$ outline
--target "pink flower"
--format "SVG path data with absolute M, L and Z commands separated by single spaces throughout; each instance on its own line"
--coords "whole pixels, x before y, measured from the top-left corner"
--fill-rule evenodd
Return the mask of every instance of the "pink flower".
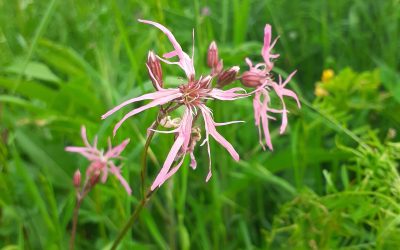
M 294 92 L 285 88 L 288 83 L 296 72 L 291 73 L 286 80 L 282 84 L 282 79 L 279 75 L 279 83 L 274 82 L 271 72 L 274 65 L 272 59 L 278 58 L 279 54 L 272 54 L 271 51 L 275 44 L 278 38 L 277 37 L 271 45 L 271 26 L 267 24 L 264 30 L 264 44 L 261 51 L 264 61 L 263 63 L 259 63 L 254 66 L 250 59 L 246 58 L 246 62 L 249 66 L 249 71 L 244 72 L 241 78 L 242 84 L 248 87 L 252 87 L 257 89 L 253 92 L 255 94 L 253 102 L 253 106 L 255 119 L 255 124 L 258 128 L 259 132 L 260 143 L 265 150 L 262 140 L 262 132 L 263 132 L 266 144 L 270 150 L 273 150 L 269 129 L 269 119 L 275 120 L 275 118 L 268 115 L 268 112 L 273 113 L 278 113 L 282 114 L 282 121 L 280 129 L 280 134 L 284 133 L 287 126 L 287 115 L 288 111 L 284 100 L 284 96 L 289 96 L 296 100 L 298 106 L 300 109 L 301 105 L 297 96 Z M 269 107 L 270 102 L 270 98 L 269 94 L 272 89 L 275 92 L 279 98 L 282 104 L 282 109 L 274 109 Z
M 132 116 L 150 108 L 168 103 L 180 106 L 184 106 L 184 112 L 178 127 L 171 131 L 155 131 L 162 133 L 176 133 L 176 138 L 160 171 L 151 187 L 152 190 L 160 186 L 169 178 L 178 171 L 182 164 L 186 154 L 190 154 L 192 169 L 196 168 L 196 161 L 193 152 L 193 141 L 197 141 L 199 138 L 193 138 L 194 123 L 198 115 L 202 114 L 205 124 L 206 137 L 203 143 L 207 143 L 208 154 L 210 155 L 209 137 L 210 135 L 222 145 L 231 155 L 238 162 L 239 156 L 231 144 L 217 132 L 215 127 L 232 123 L 214 123 L 211 110 L 205 106 L 207 100 L 212 99 L 225 100 L 223 101 L 233 100 L 248 96 L 237 92 L 245 90 L 238 88 L 233 88 L 225 91 L 220 89 L 212 88 L 211 83 L 213 76 L 209 75 L 195 80 L 195 72 L 192 58 L 184 52 L 172 33 L 167 28 L 160 24 L 155 22 L 144 20 L 139 20 L 140 22 L 152 25 L 156 27 L 166 34 L 172 45 L 174 50 L 168 53 L 164 54 L 164 58 L 157 57 L 165 63 L 178 65 L 185 73 L 187 78 L 187 83 L 183 84 L 177 88 L 169 89 L 164 89 L 161 84 L 156 84 L 158 87 L 155 92 L 143 95 L 126 101 L 106 113 L 101 117 L 104 119 L 128 104 L 144 100 L 151 100 L 148 104 L 134 109 L 128 113 L 118 122 L 114 128 L 114 134 L 125 120 Z M 212 175 L 211 170 L 211 157 L 209 163 L 209 172 L 206 179 L 207 182 Z M 182 156 L 177 165 L 171 168 L 173 163 L 181 154 Z M 148 67 L 152 81 L 157 81 L 150 69 Z M 177 57 L 177 61 L 173 62 L 166 60 Z
M 65 149 L 66 151 L 78 153 L 82 155 L 90 161 L 90 165 L 86 171 L 86 178 L 85 183 L 91 180 L 96 180 L 101 174 L 101 180 L 104 184 L 106 182 L 109 172 L 114 175 L 115 175 L 130 196 L 132 191 L 125 179 L 121 176 L 120 169 L 122 167 L 117 167 L 112 160 L 115 159 L 121 159 L 120 155 L 130 141 L 129 139 L 124 140 L 121 144 L 113 148 L 109 138 L 108 145 L 108 149 L 106 153 L 103 153 L 103 150 L 97 150 L 97 135 L 94 140 L 93 146 L 89 144 L 86 133 L 86 130 L 84 126 L 82 126 L 81 130 L 81 134 L 85 147 L 66 147 Z

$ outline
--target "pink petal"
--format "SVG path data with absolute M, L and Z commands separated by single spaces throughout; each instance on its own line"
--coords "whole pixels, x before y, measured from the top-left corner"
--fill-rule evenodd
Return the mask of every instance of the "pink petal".
M 153 190 L 157 187 L 161 186 L 164 182 L 178 170 L 181 164 L 181 162 L 170 171 L 170 169 L 181 147 L 185 153 L 186 152 L 188 145 L 190 141 L 193 117 L 190 112 L 189 108 L 186 108 L 179 127 L 179 133 L 167 157 L 166 161 L 165 161 L 161 170 L 157 176 L 150 189 Z M 182 157 L 182 161 L 184 157 Z
M 85 125 L 84 127 L 82 124 L 81 129 L 81 136 L 86 147 L 90 148 L 91 146 L 88 141 L 86 131 Z
M 192 151 L 190 154 L 190 156 L 191 160 L 190 165 L 192 168 L 192 169 L 196 169 L 197 165 L 197 162 L 193 153 Z
M 206 182 L 208 182 L 212 176 L 212 172 L 210 168 L 206 178 Z
M 204 107 L 200 106 L 205 122 L 206 129 L 208 133 L 212 135 L 214 139 L 220 143 L 231 155 L 236 161 L 239 161 L 239 157 L 240 158 L 238 154 L 230 143 L 222 136 L 216 131 L 215 127 L 214 122 L 208 110 Z
M 179 93 L 179 90 L 177 89 L 170 89 L 164 90 L 165 89 L 151 93 L 145 94 L 141 96 L 134 98 L 130 99 L 115 107 L 103 115 L 102 116 L 101 118 L 104 119 L 106 118 L 120 109 L 125 106 L 132 103 L 144 100 L 156 99 L 160 98 L 174 94 Z
M 102 173 L 101 182 L 104 183 L 106 182 L 108 175 L 108 171 L 107 167 L 105 167 L 102 169 Z
M 163 54 L 163 57 L 168 59 L 173 57 L 178 56 L 178 55 L 175 49 L 174 51 L 172 51 L 168 53 Z
M 280 56 L 277 54 L 271 54 L 271 51 L 276 42 L 278 38 L 275 39 L 272 45 L 271 44 L 271 37 L 272 35 L 271 26 L 268 24 L 267 23 L 264 29 L 264 44 L 261 53 L 263 57 L 267 67 L 267 70 L 271 70 L 273 66 L 273 63 L 271 62 L 271 58 L 276 58 Z
M 161 170 L 157 176 L 151 187 L 152 192 L 155 188 L 156 188 L 163 184 L 166 180 L 166 175 L 171 167 L 171 166 L 175 159 L 177 154 L 182 146 L 184 142 L 184 138 L 182 137 L 178 137 L 175 141 L 167 157 L 166 161 L 165 161 Z
M 252 62 L 249 58 L 245 58 L 245 60 L 248 65 L 250 69 L 254 67 L 253 66 Z
M 126 114 L 115 126 L 113 132 L 114 137 L 117 131 L 124 121 L 131 117 L 132 116 L 137 114 L 147 109 L 157 106 L 162 105 L 171 101 L 181 96 L 183 94 L 179 93 L 178 93 L 167 96 L 164 96 L 164 93 L 161 98 L 158 98 L 147 104 L 141 107 L 135 109 Z
M 239 88 L 237 87 L 238 88 L 234 88 L 227 90 L 223 90 L 215 88 L 214 88 L 207 94 L 213 98 L 220 100 L 235 100 L 241 98 L 247 97 L 249 96 L 243 88 Z M 245 92 L 243 93 L 235 93 L 239 91 Z
M 80 154 L 86 158 L 90 161 L 94 161 L 99 160 L 99 154 L 101 153 L 90 148 L 89 149 L 85 147 L 66 147 L 65 150 L 69 152 L 79 153 Z
M 165 176 L 165 181 L 167 180 L 179 170 L 183 163 L 185 157 L 183 155 L 182 157 L 178 164 L 171 169 Z M 159 186 L 160 186 L 164 183 L 160 183 Z
M 177 41 L 174 36 L 167 28 L 160 24 L 152 21 L 144 20 L 139 19 L 138 21 L 144 23 L 152 25 L 156 27 L 166 34 L 168 38 L 173 46 L 175 50 L 166 54 L 168 59 L 169 58 L 175 56 L 179 56 L 179 65 L 185 72 L 188 78 L 192 78 L 195 74 L 195 72 L 192 59 L 183 51 L 180 45 Z
M 269 62 L 270 58 L 269 57 L 270 48 L 271 38 L 271 25 L 267 24 L 266 23 L 264 30 L 264 44 L 261 53 L 265 61 L 265 62 Z
M 115 175 L 120 182 L 121 184 L 125 189 L 130 196 L 132 192 L 132 191 L 128 183 L 127 182 L 120 173 L 120 168 L 117 167 L 112 163 L 110 167 L 110 172 Z
M 267 110 L 269 101 L 269 96 L 267 91 L 265 91 L 263 92 L 264 96 L 264 99 L 262 105 L 262 111 L 260 112 L 264 135 L 266 142 L 267 145 L 270 150 L 273 150 L 269 129 L 268 122 Z
M 121 153 L 129 143 L 130 141 L 130 139 L 125 139 L 121 144 L 115 147 L 108 150 L 105 155 L 106 158 L 111 158 L 119 156 Z
M 286 89 L 282 89 L 281 92 L 281 94 L 285 96 L 289 96 L 293 98 L 297 103 L 298 107 L 301 108 L 301 104 L 296 94 L 296 93 L 291 90 Z
M 280 129 L 280 134 L 283 134 L 286 129 L 288 121 L 287 117 L 287 113 L 286 108 L 282 114 L 282 121 Z

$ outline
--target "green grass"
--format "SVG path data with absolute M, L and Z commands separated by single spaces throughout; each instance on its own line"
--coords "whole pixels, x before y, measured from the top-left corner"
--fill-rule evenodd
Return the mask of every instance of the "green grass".
M 251 100 L 211 104 L 216 121 L 245 120 L 247 123 L 217 128 L 234 146 L 241 155 L 241 161 L 237 164 L 218 143 L 212 142 L 213 178 L 206 184 L 207 155 L 205 147 L 196 148 L 200 167 L 194 171 L 185 166 L 159 190 L 123 242 L 122 249 L 399 249 L 400 208 L 399 145 L 400 76 L 399 65 L 400 7 L 396 0 L 378 1 L 303 1 L 299 0 L 267 1 L 204 1 L 157 0 L 143 1 L 17 1 L 0 2 L 0 249 L 67 249 L 74 203 L 72 176 L 77 168 L 85 170 L 88 162 L 63 150 L 66 145 L 80 145 L 79 128 L 84 123 L 91 139 L 97 132 L 100 145 L 105 145 L 114 125 L 125 111 L 101 122 L 100 115 L 123 100 L 152 90 L 145 66 L 148 50 L 153 49 L 159 54 L 169 51 L 170 46 L 165 36 L 155 29 L 137 22 L 138 18 L 152 19 L 168 26 L 186 51 L 190 51 L 192 42 L 191 30 L 195 29 L 195 63 L 197 72 L 207 72 L 205 61 L 208 45 L 213 40 L 217 41 L 225 66 L 240 64 L 243 72 L 247 67 L 243 60 L 247 56 L 259 61 L 264 24 L 272 23 L 274 37 L 279 35 L 280 39 L 275 49 L 282 56 L 276 64 L 277 72 L 285 75 L 297 68 L 298 72 L 290 86 L 300 94 L 303 105 L 301 111 L 290 101 L 289 130 L 279 137 L 279 123 L 271 123 L 274 152 L 262 151 L 253 122 Z M 128 120 L 113 140 L 115 144 L 130 136 L 131 142 L 123 154 L 125 158 L 124 172 L 134 192 L 129 198 L 114 178 L 110 178 L 105 185 L 98 185 L 83 203 L 80 211 L 76 249 L 108 249 L 140 198 L 140 161 L 147 128 L 156 117 L 156 110 L 151 110 Z M 147 186 L 151 183 L 161 166 L 173 141 L 173 136 L 156 135 L 152 143 L 149 158 Z M 330 94 L 326 97 L 315 97 L 314 88 L 325 68 L 333 68 L 338 76 L 328 82 L 318 83 Z M 162 65 L 170 86 L 179 84 L 180 80 L 173 76 L 184 76 L 178 69 Z M 209 15 L 203 15 L 205 7 L 209 9 Z

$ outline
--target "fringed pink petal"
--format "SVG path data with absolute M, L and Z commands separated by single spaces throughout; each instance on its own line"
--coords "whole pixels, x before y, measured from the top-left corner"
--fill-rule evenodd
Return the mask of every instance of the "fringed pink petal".
M 214 88 L 207 94 L 210 96 L 216 99 L 221 100 L 235 100 L 241 98 L 247 97 L 249 96 L 243 88 L 242 88 L 236 87 L 238 88 L 234 88 L 227 90 L 223 90 L 215 88 Z M 237 93 L 235 92 L 239 92 L 240 91 L 244 93 Z
M 132 116 L 137 114 L 147 109 L 157 106 L 162 105 L 171 101 L 181 96 L 183 94 L 179 93 L 178 93 L 167 96 L 164 96 L 160 98 L 156 99 L 149 103 L 141 107 L 135 109 L 126 114 L 115 126 L 113 132 L 114 137 L 116 133 L 119 128 L 122 124 L 126 120 Z
M 119 145 L 115 147 L 108 150 L 105 155 L 106 158 L 113 158 L 119 156 L 121 153 L 129 143 L 130 141 L 129 137 L 128 139 L 126 139 Z
M 116 167 L 113 163 L 111 163 L 110 170 L 111 173 L 115 175 L 128 194 L 131 195 L 132 191 L 129 185 L 125 179 L 123 177 L 120 172 L 120 168 Z
M 251 60 L 250 59 L 246 57 L 245 60 L 250 69 L 253 68 L 253 64 Z
M 190 165 L 192 168 L 192 169 L 196 169 L 197 165 L 197 162 L 193 152 L 190 152 L 190 156 L 191 160 Z
M 263 47 L 261 53 L 265 61 L 266 62 L 268 63 L 270 59 L 269 55 L 270 51 L 270 46 L 272 33 L 271 30 L 271 25 L 267 24 L 266 23 L 264 30 L 264 42 Z
M 263 149 L 264 150 L 266 149 L 262 140 L 261 126 L 260 122 L 261 116 L 261 107 L 262 109 L 260 98 L 260 92 L 256 92 L 253 101 L 253 108 L 254 112 L 255 124 L 257 126 L 258 130 L 259 138 L 259 142 Z
M 88 141 L 87 136 L 85 125 L 84 127 L 82 124 L 81 129 L 81 136 L 86 147 L 91 148 L 91 146 Z
M 178 56 L 179 58 L 179 65 L 184 71 L 189 79 L 193 77 L 195 74 L 195 72 L 192 59 L 184 52 L 174 36 L 166 27 L 158 23 L 152 21 L 139 19 L 138 21 L 144 23 L 152 25 L 156 27 L 161 30 L 164 34 L 166 34 L 171 43 L 175 50 L 171 52 L 167 53 L 167 58 L 170 58 L 174 56 Z
M 174 94 L 179 93 L 179 90 L 177 89 L 168 89 L 164 90 L 165 89 L 151 93 L 145 94 L 141 96 L 134 98 L 128 100 L 124 102 L 110 110 L 101 117 L 103 119 L 105 119 L 106 118 L 120 109 L 125 106 L 132 103 L 144 100 L 150 100 L 157 99 L 168 96 Z
M 286 89 L 282 89 L 281 92 L 282 95 L 284 96 L 288 96 L 293 98 L 296 102 L 298 107 L 301 108 L 301 104 L 296 93 L 291 90 Z
M 214 122 L 209 112 L 205 107 L 201 106 L 200 106 L 205 122 L 205 123 L 207 127 L 208 133 L 212 135 L 214 139 L 218 142 L 230 153 L 234 160 L 239 161 L 240 158 L 238 153 L 237 153 L 233 147 L 224 137 L 219 134 L 215 128 Z
M 245 123 L 245 121 L 228 121 L 230 122 L 224 122 L 222 123 L 214 122 L 215 127 L 216 126 L 223 126 L 233 124 L 241 123 Z
M 151 187 L 152 192 L 155 188 L 156 188 L 163 184 L 166 180 L 166 175 L 170 169 L 172 164 L 174 161 L 178 153 L 184 142 L 184 138 L 182 137 L 178 137 L 175 141 L 165 161 L 161 170 L 154 181 Z
M 269 130 L 268 121 L 268 117 L 267 113 L 268 105 L 269 101 L 270 101 L 268 92 L 264 90 L 263 93 L 264 99 L 262 105 L 262 109 L 260 113 L 261 117 L 262 124 L 263 128 L 264 135 L 266 143 L 269 149 L 272 151 L 273 149 L 272 143 Z
M 178 164 L 171 169 L 170 170 L 165 176 L 165 178 L 164 182 L 170 178 L 172 176 L 179 170 L 183 163 L 185 156 L 182 156 L 182 157 Z M 158 186 L 160 186 L 164 183 L 160 183 L 160 185 Z
M 282 113 L 282 120 L 280 130 L 280 134 L 283 134 L 285 132 L 288 122 L 287 113 L 289 112 L 285 109 L 287 108 L 285 106 Z
M 102 170 L 101 182 L 104 183 L 105 183 L 108 177 L 108 171 L 107 167 L 104 167 Z
M 175 50 L 164 54 L 163 53 L 163 57 L 168 59 L 179 55 L 177 54 L 176 50 Z
M 161 186 L 164 182 L 178 170 L 183 162 L 184 155 L 178 165 L 171 170 L 170 169 L 174 160 L 180 149 L 182 149 L 184 153 L 186 153 L 188 146 L 190 142 L 191 133 L 193 118 L 189 108 L 186 108 L 179 127 L 179 133 L 173 145 L 161 170 L 157 176 L 150 189 L 153 190 L 157 187 Z
M 66 147 L 65 150 L 69 152 L 79 153 L 80 154 L 86 158 L 90 161 L 94 161 L 99 160 L 99 158 L 100 152 L 94 150 L 90 148 L 89 149 L 84 147 Z
M 271 39 L 272 35 L 271 26 L 268 24 L 267 23 L 264 29 L 264 44 L 261 53 L 263 57 L 266 64 L 267 68 L 268 71 L 272 69 L 273 65 L 272 61 L 271 63 L 271 58 L 276 58 L 280 56 L 277 54 L 271 54 L 271 51 L 275 44 L 278 39 L 277 37 L 271 45 Z

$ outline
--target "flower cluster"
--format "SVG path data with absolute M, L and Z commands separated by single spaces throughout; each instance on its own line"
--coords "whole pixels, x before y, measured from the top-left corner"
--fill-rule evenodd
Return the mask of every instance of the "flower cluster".
M 82 190 L 83 191 L 87 190 L 97 184 L 100 179 L 102 183 L 105 183 L 107 179 L 109 173 L 113 174 L 120 182 L 125 189 L 128 194 L 130 195 L 132 191 L 127 182 L 122 176 L 120 172 L 121 167 L 117 167 L 113 161 L 115 159 L 121 159 L 120 155 L 130 141 L 129 139 L 124 140 L 121 144 L 113 148 L 111 144 L 110 138 L 108 138 L 108 149 L 105 153 L 97 148 L 97 135 L 95 138 L 92 146 L 89 142 L 87 138 L 86 132 L 86 128 L 82 125 L 81 132 L 81 136 L 83 140 L 85 147 L 66 147 L 65 150 L 69 152 L 79 153 L 90 161 L 90 164 L 86 171 L 86 178 Z M 74 186 L 77 188 L 79 196 L 79 190 L 78 190 L 81 186 L 81 175 L 79 170 L 76 170 L 74 177 Z
M 238 77 L 240 68 L 236 66 L 224 69 L 223 60 L 219 58 L 217 44 L 213 41 L 208 48 L 207 61 L 210 72 L 202 75 L 196 75 L 194 63 L 194 48 L 191 57 L 184 51 L 170 30 L 158 23 L 146 20 L 139 20 L 139 22 L 156 27 L 166 35 L 174 50 L 160 56 L 152 51 L 149 51 L 146 66 L 155 91 L 128 100 L 106 112 L 101 118 L 104 119 L 130 104 L 148 100 L 149 102 L 130 111 L 116 124 L 113 131 L 114 135 L 127 119 L 148 109 L 158 107 L 160 111 L 158 116 L 152 127 L 148 129 L 148 133 L 171 133 L 175 135 L 175 139 L 161 169 L 151 186 L 151 190 L 158 188 L 169 178 L 177 172 L 182 165 L 186 155 L 190 155 L 191 160 L 190 165 L 195 170 L 197 163 L 193 151 L 202 138 L 202 126 L 206 135 L 200 145 L 206 145 L 209 159 L 209 170 L 206 178 L 207 182 L 212 176 L 211 166 L 210 137 L 214 138 L 219 144 L 225 148 L 235 161 L 239 161 L 239 155 L 231 144 L 217 131 L 217 127 L 242 121 L 234 121 L 219 123 L 214 121 L 212 111 L 206 104 L 210 101 L 214 100 L 223 101 L 231 101 L 254 95 L 253 103 L 255 123 L 258 128 L 261 146 L 265 149 L 262 139 L 264 134 L 265 142 L 269 149 L 273 150 L 268 124 L 270 119 L 276 120 L 271 114 L 280 114 L 282 118 L 280 133 L 284 132 L 287 126 L 287 115 L 288 111 L 284 99 L 285 95 L 295 99 L 300 108 L 300 103 L 297 95 L 285 87 L 296 71 L 290 74 L 287 79 L 283 81 L 281 75 L 275 82 L 272 71 L 274 65 L 273 60 L 279 57 L 278 53 L 273 55 L 272 50 L 277 40 L 276 38 L 271 44 L 271 25 L 266 25 L 264 31 L 264 44 L 261 51 L 264 62 L 253 65 L 252 60 L 245 58 L 250 69 Z M 112 150 L 111 145 L 106 155 L 96 149 L 96 145 L 92 147 L 88 142 L 83 128 L 82 135 L 86 148 L 68 147 L 68 151 L 80 153 L 91 161 L 86 176 L 102 175 L 102 181 L 106 180 L 108 171 L 113 173 L 129 193 L 131 192 L 127 183 L 120 175 L 119 170 L 110 160 L 118 156 L 129 141 L 127 140 Z M 169 88 L 164 81 L 161 62 L 179 67 L 186 76 L 183 84 L 175 88 Z M 221 89 L 239 79 L 244 87 L 253 88 L 252 92 L 248 93 L 242 88 L 236 87 L 225 90 Z M 271 108 L 270 92 L 275 92 L 282 104 L 280 108 Z M 172 110 L 182 109 L 181 116 L 171 119 Z M 203 126 L 197 125 L 197 120 L 201 117 L 204 122 Z M 158 125 L 173 130 L 157 130 Z

